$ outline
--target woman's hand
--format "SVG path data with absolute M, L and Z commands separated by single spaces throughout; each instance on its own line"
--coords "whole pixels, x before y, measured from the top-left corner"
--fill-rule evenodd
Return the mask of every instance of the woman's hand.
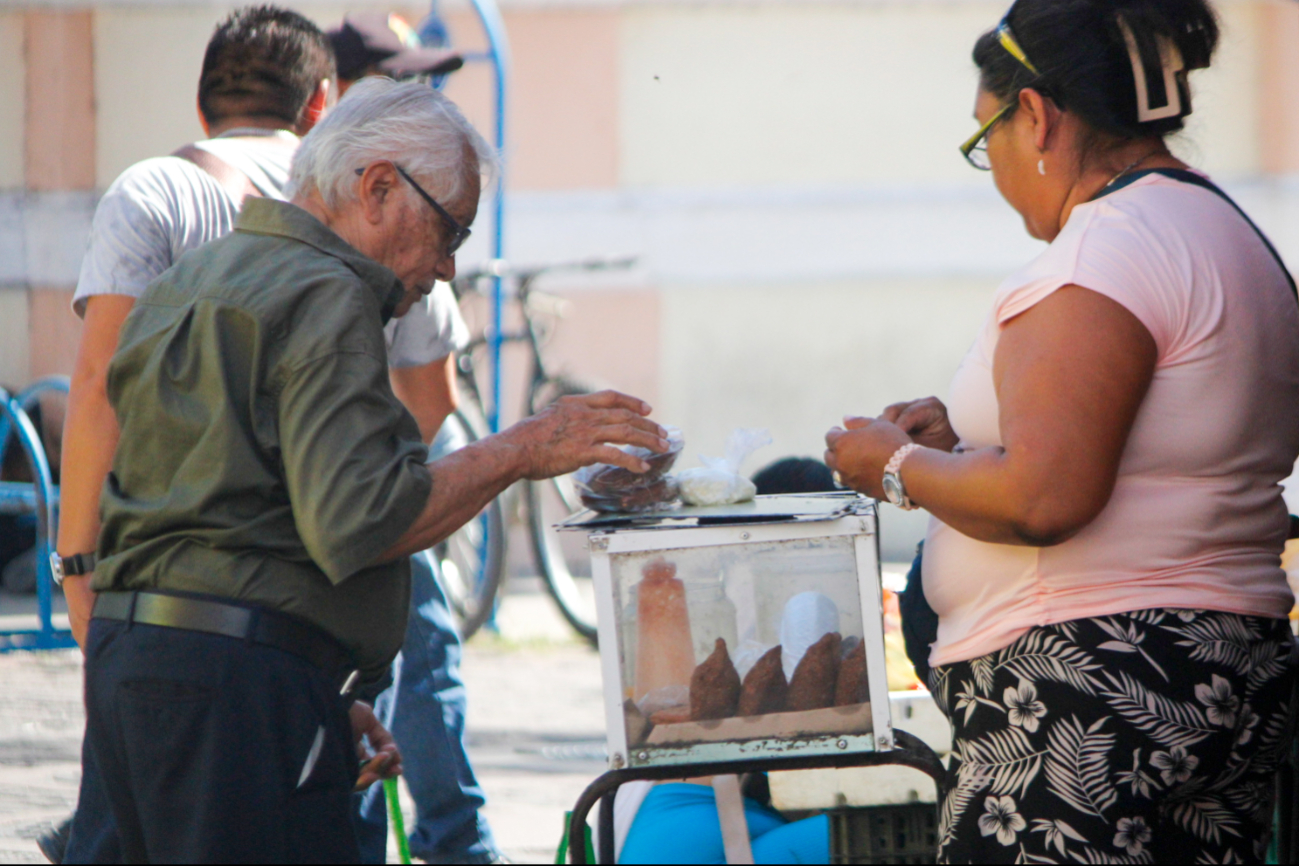
M 959 438 L 951 427 L 946 406 L 937 397 L 931 397 L 893 404 L 886 408 L 879 419 L 892 422 L 919 444 L 951 453 L 959 442 Z
M 839 474 L 841 482 L 855 490 L 878 499 L 883 498 L 882 480 L 884 467 L 898 449 L 913 441 L 899 426 L 883 418 L 876 419 L 847 417 L 843 428 L 834 427 L 826 435 L 825 463 Z

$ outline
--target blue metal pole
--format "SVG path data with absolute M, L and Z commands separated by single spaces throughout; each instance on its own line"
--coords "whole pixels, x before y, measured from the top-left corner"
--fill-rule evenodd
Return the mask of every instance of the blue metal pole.
M 498 260 L 504 259 L 504 242 L 506 138 L 507 87 L 510 68 L 510 53 L 503 20 L 495 0 L 471 0 L 488 41 L 488 57 L 494 69 L 495 144 L 500 164 L 493 199 L 493 237 L 492 256 Z M 498 276 L 493 279 L 491 327 L 488 336 L 488 347 L 491 370 L 492 396 L 487 419 L 490 431 L 499 431 L 502 388 L 502 371 L 501 360 L 503 316 L 503 296 L 502 279 Z

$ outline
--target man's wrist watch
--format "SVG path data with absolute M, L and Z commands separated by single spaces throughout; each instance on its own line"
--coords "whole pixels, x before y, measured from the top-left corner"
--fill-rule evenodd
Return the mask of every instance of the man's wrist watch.
M 94 572 L 97 562 L 97 555 L 93 553 L 76 554 L 70 557 L 62 557 L 56 552 L 51 552 L 50 557 L 50 565 L 54 583 L 61 585 L 66 576 L 79 576 Z
M 913 510 L 918 508 L 908 497 L 900 472 L 903 461 L 915 450 L 923 446 L 916 443 L 909 443 L 899 448 L 893 455 L 884 468 L 882 484 L 886 498 L 892 504 L 904 510 Z

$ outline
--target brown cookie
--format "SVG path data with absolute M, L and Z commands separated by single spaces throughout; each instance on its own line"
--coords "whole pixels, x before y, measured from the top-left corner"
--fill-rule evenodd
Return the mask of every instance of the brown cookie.
M 762 656 L 744 678 L 739 700 L 738 716 L 753 716 L 784 711 L 786 705 L 788 686 L 782 667 L 782 648 L 778 645 Z
M 795 670 L 789 686 L 788 707 L 790 711 L 814 710 L 829 707 L 834 704 L 839 665 L 841 636 L 838 632 L 830 632 L 823 636 L 807 650 Z
M 841 661 L 837 678 L 834 705 L 840 707 L 865 703 L 869 701 L 868 683 L 864 641 L 858 640 L 855 647 Z
M 693 671 L 690 686 L 690 707 L 691 719 L 695 721 L 727 718 L 735 715 L 741 687 L 740 679 L 729 656 L 725 640 L 718 637 L 713 653 Z

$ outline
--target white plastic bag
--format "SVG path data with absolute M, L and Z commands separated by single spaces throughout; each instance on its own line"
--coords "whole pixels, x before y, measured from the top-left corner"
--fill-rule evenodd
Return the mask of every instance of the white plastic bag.
M 700 457 L 703 466 L 685 470 L 677 475 L 681 498 L 688 504 L 700 506 L 726 505 L 750 500 L 756 495 L 756 487 L 749 479 L 739 474 L 740 467 L 752 452 L 772 442 L 769 432 L 764 429 L 739 428 L 732 433 L 727 442 L 726 456 L 722 458 Z

